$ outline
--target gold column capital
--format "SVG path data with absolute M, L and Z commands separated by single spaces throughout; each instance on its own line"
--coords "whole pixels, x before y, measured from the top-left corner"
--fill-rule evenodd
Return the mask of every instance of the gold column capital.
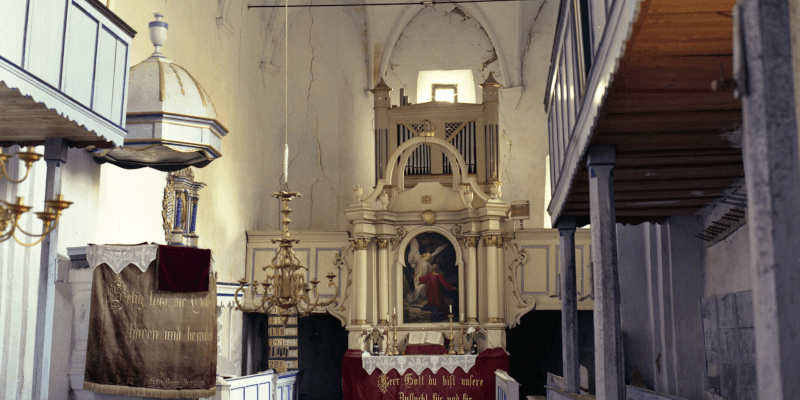
M 354 250 L 356 251 L 361 250 L 366 250 L 367 247 L 371 240 L 372 239 L 368 237 L 366 238 L 356 238 L 350 239 L 351 242 Z
M 498 247 L 498 242 L 502 244 L 502 239 L 503 238 L 498 235 L 487 235 L 483 237 L 484 245 L 486 247 Z
M 390 242 L 390 239 L 388 238 L 377 238 L 376 240 L 378 247 L 379 250 L 385 250 L 387 249 Z
M 472 237 L 465 237 L 465 242 L 468 247 L 477 247 L 478 244 L 480 240 L 480 237 L 474 236 L 470 236 Z

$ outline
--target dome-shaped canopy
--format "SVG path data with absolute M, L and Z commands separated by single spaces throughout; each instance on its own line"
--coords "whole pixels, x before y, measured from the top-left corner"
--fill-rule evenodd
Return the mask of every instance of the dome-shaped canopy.
M 131 68 L 130 73 L 130 83 L 128 105 L 128 115 L 132 116 L 145 114 L 162 113 L 184 115 L 203 119 L 216 120 L 217 116 L 213 103 L 203 87 L 181 66 L 163 57 L 154 55 Z
M 93 155 L 103 162 L 109 162 L 124 168 L 139 168 L 147 166 L 164 171 L 176 171 L 190 166 L 203 167 L 220 156 L 221 140 L 228 132 L 217 120 L 216 110 L 210 97 L 203 87 L 188 71 L 162 55 L 159 49 L 166 39 L 167 23 L 162 21 L 163 15 L 156 13 L 156 21 L 149 22 L 150 35 L 155 51 L 150 57 L 130 69 L 126 126 L 129 132 L 122 147 L 93 150 Z

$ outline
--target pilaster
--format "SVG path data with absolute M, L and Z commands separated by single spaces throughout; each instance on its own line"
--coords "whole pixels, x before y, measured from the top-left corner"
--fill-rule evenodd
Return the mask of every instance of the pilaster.
M 575 217 L 569 216 L 561 216 L 558 224 L 560 252 L 561 286 L 561 294 L 562 310 L 561 314 L 562 330 L 562 353 L 563 367 L 564 389 L 572 393 L 580 393 L 580 375 L 578 329 L 576 278 L 575 239 Z
M 55 303 L 55 283 L 58 259 L 57 255 L 59 226 L 57 225 L 47 234 L 41 244 L 40 272 L 39 277 L 34 356 L 33 386 L 32 390 L 33 398 L 42 399 L 49 399 L 49 389 L 52 340 L 53 339 Z M 66 140 L 59 138 L 47 138 L 45 142 L 45 152 L 44 157 L 47 166 L 45 196 L 45 200 L 53 200 L 61 191 L 62 177 L 64 165 L 67 161 L 68 150 Z
M 356 303 L 355 312 L 355 318 L 350 322 L 354 325 L 363 325 L 367 323 L 367 295 L 368 291 L 367 280 L 367 248 L 372 238 L 367 237 L 365 238 L 356 238 L 350 239 L 353 247 L 354 257 L 354 266 L 356 278 L 355 287 L 355 299 Z
M 616 400 L 625 399 L 624 368 L 622 354 L 622 337 L 620 315 L 620 292 L 618 274 L 615 209 L 613 183 L 613 170 L 615 162 L 615 146 L 594 146 L 589 149 L 587 161 L 589 176 L 591 232 L 592 236 L 592 258 L 594 282 L 594 315 L 596 390 L 597 399 Z
M 478 320 L 477 309 L 478 290 L 477 277 L 477 246 L 480 238 L 476 236 L 466 237 L 465 242 L 467 246 L 468 253 L 467 272 L 467 277 L 466 282 L 467 286 L 465 294 L 467 305 L 466 322 L 469 323 L 477 324 Z
M 386 325 L 388 324 L 389 306 L 389 280 L 388 257 L 388 246 L 390 242 L 390 238 L 379 238 L 376 240 L 378 251 L 378 264 L 379 294 L 379 306 L 378 325 Z
M 497 266 L 497 246 L 499 235 L 487 235 L 483 237 L 486 253 L 486 265 L 487 277 L 488 323 L 501 323 L 504 321 L 500 318 L 499 311 L 498 285 Z

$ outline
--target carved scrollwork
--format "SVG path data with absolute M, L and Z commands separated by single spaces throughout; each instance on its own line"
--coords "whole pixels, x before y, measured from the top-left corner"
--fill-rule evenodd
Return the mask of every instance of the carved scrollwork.
M 512 287 L 512 292 L 517 301 L 517 311 L 514 316 L 512 324 L 510 324 L 510 328 L 512 328 L 517 324 L 519 324 L 522 316 L 535 307 L 536 303 L 535 297 L 528 295 L 523 298 L 520 294 L 522 289 L 516 278 L 516 268 L 524 265 L 527 259 L 527 256 L 524 250 L 520 250 L 517 244 L 506 240 L 507 243 L 511 245 L 510 248 L 515 254 L 513 260 L 508 266 L 508 279 L 511 283 Z
M 461 226 L 455 224 L 451 230 L 451 233 L 455 236 L 459 243 L 460 243 L 461 247 L 466 248 L 466 240 L 467 238 L 461 234 L 462 230 Z
M 344 304 L 348 297 L 348 291 L 352 283 L 352 269 L 347 262 L 344 256 L 351 247 L 350 246 L 345 246 L 336 255 L 334 259 L 334 265 L 339 271 L 339 276 L 344 278 L 343 271 L 347 272 L 344 288 L 340 293 L 341 299 L 326 307 L 329 312 L 340 320 L 343 326 L 346 324 L 346 317 L 344 313 L 347 309 Z
M 165 243 L 170 244 L 171 234 L 174 218 L 173 212 L 174 208 L 175 195 L 174 186 L 170 174 L 167 175 L 167 184 L 164 190 L 164 196 L 162 204 L 162 212 L 163 224 L 162 224 L 165 234 Z
M 406 235 L 407 234 L 407 230 L 403 227 L 399 227 L 396 232 L 398 232 L 396 236 L 390 238 L 390 241 L 392 245 L 392 249 L 394 252 Z

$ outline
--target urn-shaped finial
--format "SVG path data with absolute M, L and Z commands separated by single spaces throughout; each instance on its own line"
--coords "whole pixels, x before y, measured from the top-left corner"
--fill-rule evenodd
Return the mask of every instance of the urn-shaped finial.
M 165 57 L 160 53 L 160 49 L 166 40 L 167 36 L 168 24 L 162 21 L 164 15 L 157 12 L 153 14 L 156 20 L 149 23 L 149 33 L 151 41 L 155 49 L 152 56 L 157 57 Z

